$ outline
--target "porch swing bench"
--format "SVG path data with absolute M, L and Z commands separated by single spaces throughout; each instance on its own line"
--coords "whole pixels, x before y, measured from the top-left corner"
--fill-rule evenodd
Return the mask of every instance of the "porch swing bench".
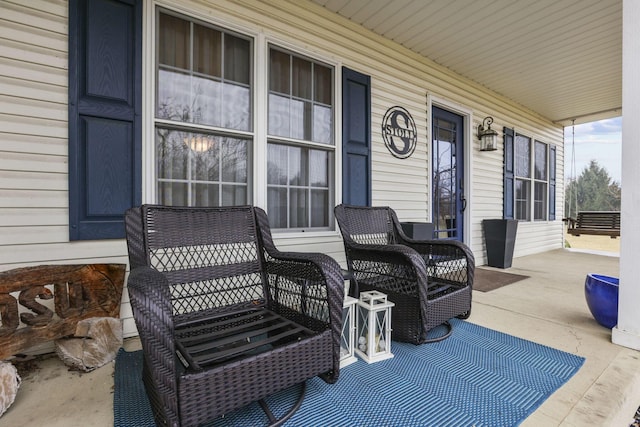
M 600 235 L 609 236 L 615 238 L 620 236 L 620 211 L 582 211 L 577 213 L 577 219 L 567 218 L 568 226 L 567 232 L 572 235 L 579 236 L 582 234 L 589 235 Z

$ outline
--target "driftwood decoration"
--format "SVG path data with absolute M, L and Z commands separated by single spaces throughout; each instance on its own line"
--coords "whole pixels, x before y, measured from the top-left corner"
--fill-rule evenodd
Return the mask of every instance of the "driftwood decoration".
M 23 268 L 0 272 L 0 360 L 22 352 L 36 345 L 74 334 L 79 320 L 95 317 L 119 317 L 126 264 L 85 264 L 83 265 L 49 265 Z M 53 299 L 53 311 L 46 302 Z

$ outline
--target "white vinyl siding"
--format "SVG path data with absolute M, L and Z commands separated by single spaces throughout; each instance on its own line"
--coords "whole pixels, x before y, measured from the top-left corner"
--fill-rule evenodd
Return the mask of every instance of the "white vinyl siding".
M 372 76 L 372 204 L 392 206 L 403 221 L 430 221 L 430 113 L 427 109 L 427 96 L 431 95 L 471 112 L 470 135 L 466 143 L 473 145 L 468 159 L 471 188 L 466 189 L 470 219 L 466 232 L 478 266 L 485 263 L 481 222 L 483 218 L 502 218 L 502 140 L 497 151 L 479 153 L 475 130 L 484 116 L 494 116 L 494 128 L 510 127 L 557 147 L 557 175 L 558 189 L 556 218 L 562 218 L 564 201 L 562 173 L 564 169 L 562 128 L 476 83 L 465 79 L 312 3 L 282 0 L 204 1 L 161 1 L 159 5 L 250 36 L 259 35 L 284 48 L 308 52 L 311 57 L 332 59 L 335 63 Z M 125 240 L 68 242 L 67 116 L 68 6 L 64 1 L 26 1 L 2 1 L 0 11 L 0 271 L 31 265 L 104 262 L 127 263 Z M 412 156 L 403 160 L 393 157 L 385 147 L 380 131 L 382 118 L 387 110 L 396 104 L 404 107 L 412 115 L 417 127 L 417 147 Z M 562 247 L 562 221 L 525 222 L 519 225 L 515 251 L 516 257 Z M 337 231 L 274 236 L 282 250 L 320 251 L 344 263 L 342 240 Z M 121 310 L 126 336 L 136 334 L 126 292 Z M 151 105 L 145 105 L 143 144 L 152 144 Z M 147 26 L 153 18 L 154 4 L 149 0 L 144 3 L 144 19 Z M 336 165 L 340 164 L 340 135 L 336 135 Z M 144 91 L 154 79 L 144 73 Z M 152 35 L 144 33 L 145 50 Z M 265 108 L 266 102 L 259 100 L 255 108 Z M 338 82 L 341 70 L 338 65 L 335 70 Z M 267 84 L 257 76 L 258 85 Z M 151 201 L 147 193 L 144 201 Z

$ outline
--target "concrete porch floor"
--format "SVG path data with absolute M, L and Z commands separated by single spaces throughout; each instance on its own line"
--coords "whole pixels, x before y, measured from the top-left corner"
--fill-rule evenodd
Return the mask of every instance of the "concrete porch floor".
M 612 344 L 610 331 L 598 325 L 590 315 L 584 299 L 584 279 L 587 272 L 618 276 L 620 258 L 565 250 L 557 250 L 549 252 L 515 259 L 509 272 L 530 276 L 524 280 L 487 293 L 474 291 L 473 311 L 469 321 L 496 330 L 585 357 L 585 363 L 578 373 L 546 401 L 540 408 L 524 421 L 523 426 L 629 426 L 640 403 L 640 352 Z M 113 362 L 90 373 L 70 372 L 56 356 L 38 362 L 39 367 L 25 376 L 15 402 L 0 419 L 0 426 L 39 426 L 58 427 L 113 426 Z M 125 341 L 125 348 L 130 351 L 140 348 L 136 338 Z

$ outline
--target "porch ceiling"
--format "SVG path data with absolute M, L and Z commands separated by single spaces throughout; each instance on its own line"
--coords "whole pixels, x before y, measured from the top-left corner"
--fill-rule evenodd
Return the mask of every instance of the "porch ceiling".
M 622 0 L 348 0 L 310 0 L 372 31 L 398 43 L 530 109 L 555 122 L 568 126 L 574 117 L 577 124 L 622 115 Z

